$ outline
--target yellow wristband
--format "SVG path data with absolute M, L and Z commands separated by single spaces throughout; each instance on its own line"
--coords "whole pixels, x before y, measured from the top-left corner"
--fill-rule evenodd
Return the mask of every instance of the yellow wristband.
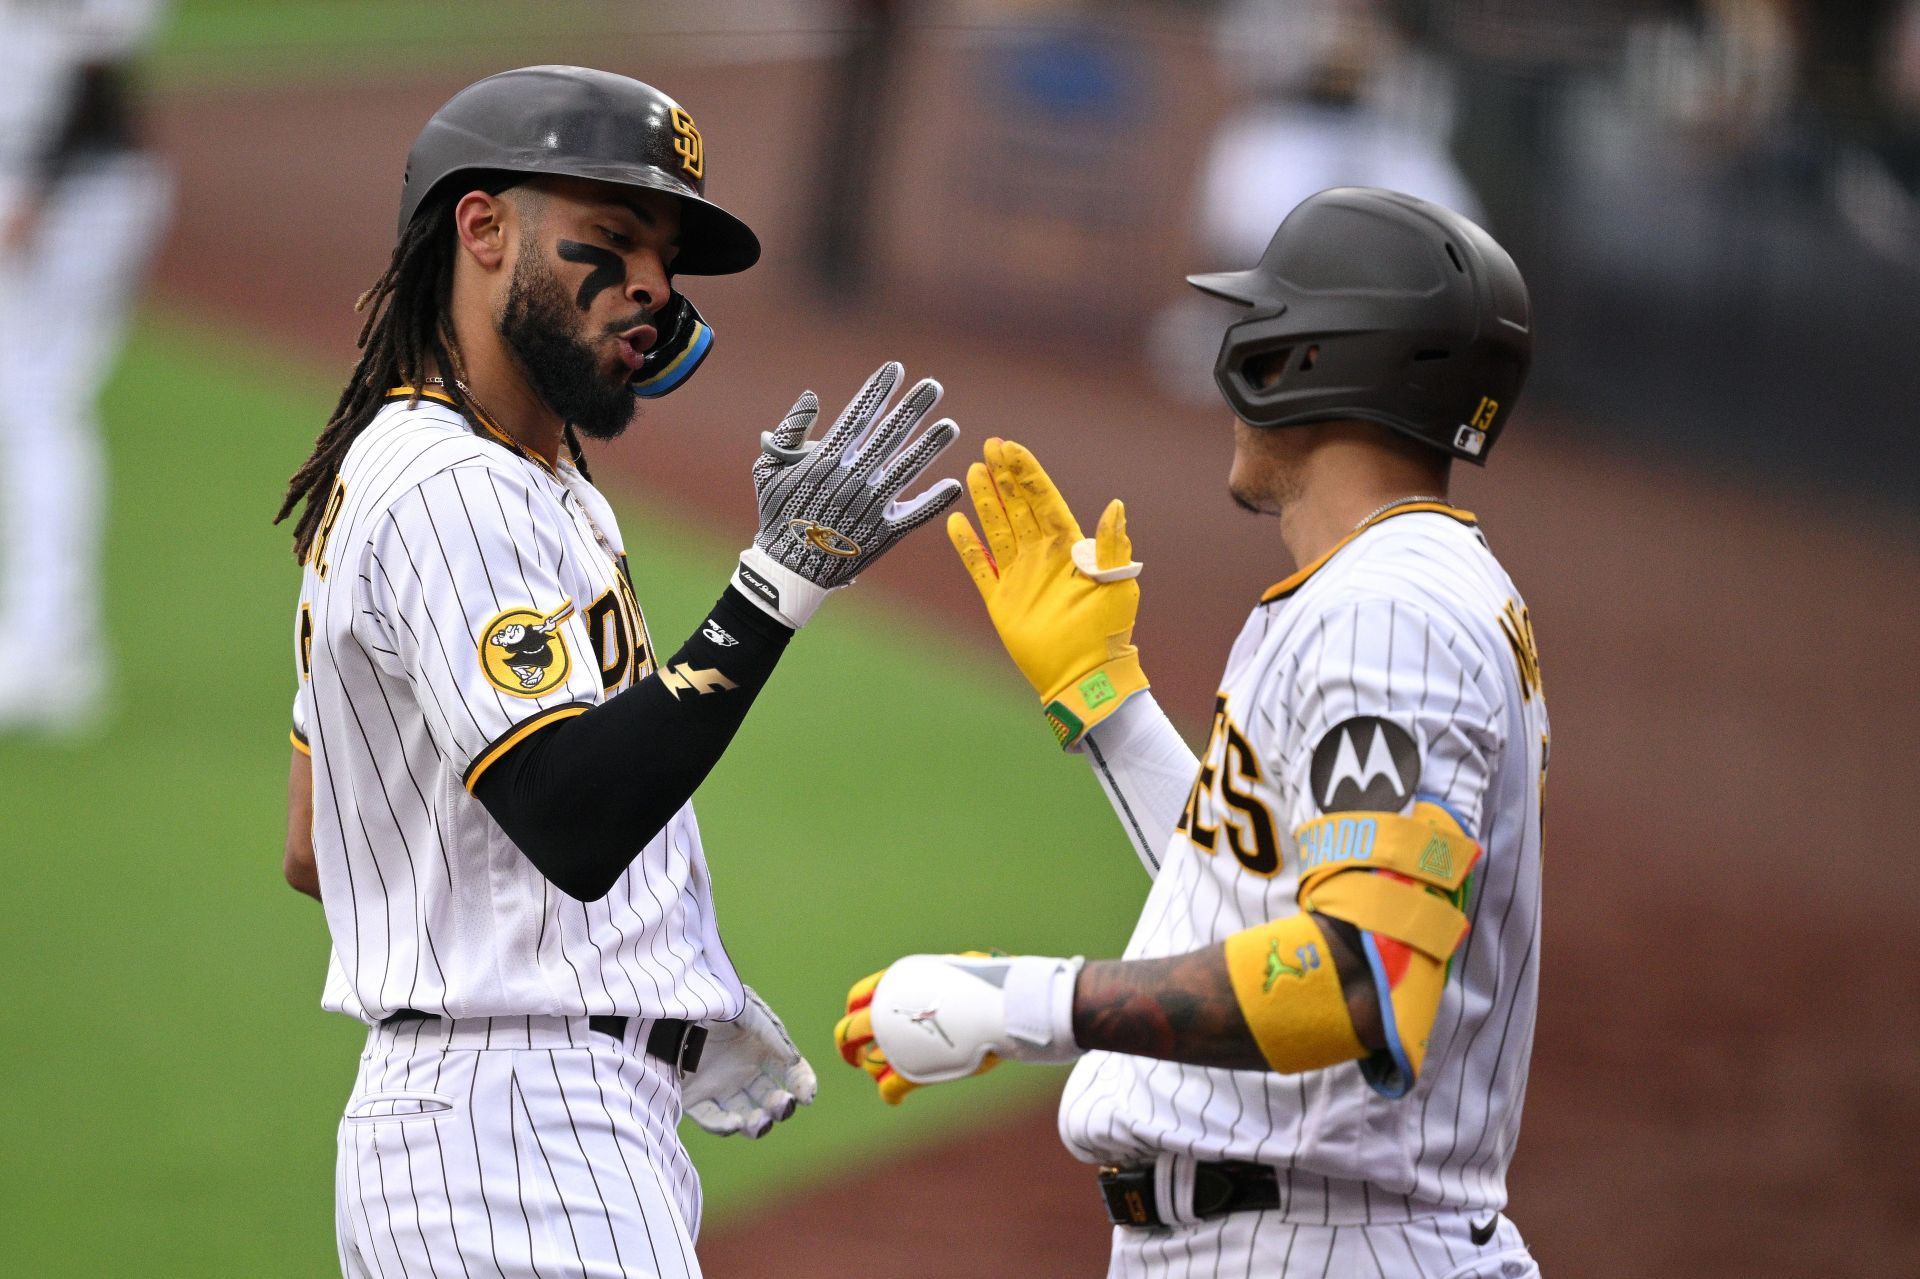
M 1224 941 L 1227 967 L 1236 998 L 1256 1042 L 1271 1068 L 1283 1074 L 1317 1069 L 1368 1056 L 1355 1031 L 1330 948 L 1318 923 L 1305 912 L 1235 933 Z

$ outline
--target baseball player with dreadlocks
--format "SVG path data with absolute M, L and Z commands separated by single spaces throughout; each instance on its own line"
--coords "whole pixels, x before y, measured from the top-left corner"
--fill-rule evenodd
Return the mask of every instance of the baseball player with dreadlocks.
M 370 1036 L 339 1128 L 335 1221 L 345 1275 L 695 1276 L 700 1187 L 675 1130 L 683 1111 L 711 1132 L 760 1135 L 814 1095 L 815 1077 L 773 1013 L 738 977 L 721 941 L 691 795 L 720 757 L 790 640 L 828 594 L 958 497 L 955 480 L 899 498 L 958 433 L 949 420 L 922 429 L 941 392 L 926 380 L 900 394 L 901 367 L 884 365 L 819 440 L 807 439 L 820 407 L 810 391 L 763 440 L 752 470 L 760 528 L 719 600 L 671 655 L 658 654 L 641 613 L 612 511 L 586 477 L 578 440 L 617 436 L 645 397 L 680 386 L 707 353 L 712 334 L 676 281 L 751 267 L 760 247 L 747 225 L 704 198 L 704 138 L 682 106 L 641 82 L 578 67 L 529 67 L 463 89 L 430 120 L 411 150 L 397 246 L 388 270 L 366 296 L 361 360 L 286 500 L 302 565 L 286 875 L 323 902 L 333 946 L 323 1005 L 367 1022 Z
M 1063 1098 L 1059 1130 L 1073 1153 L 1094 1164 L 1114 1224 L 1111 1275 L 1414 1276 L 1520 1279 L 1538 1272 L 1504 1207 L 1535 1018 L 1547 719 L 1529 612 L 1471 516 L 1446 500 L 1451 460 L 1482 461 L 1507 421 L 1531 356 L 1528 293 L 1509 256 L 1477 226 L 1448 210 L 1391 191 L 1339 187 L 1306 200 L 1285 220 L 1254 270 L 1192 278 L 1197 287 L 1251 310 L 1225 333 L 1215 377 L 1237 416 L 1230 493 L 1243 508 L 1270 515 L 1298 571 L 1262 594 L 1228 659 L 1204 753 L 1196 759 L 1154 704 L 1131 636 L 1140 593 L 1121 502 L 1110 503 L 1089 540 L 1036 458 L 1016 444 L 991 439 L 967 481 L 985 541 L 960 514 L 948 529 L 1000 635 L 1066 746 L 1083 748 L 1154 883 L 1122 961 L 917 954 L 856 985 L 836 1034 L 846 1059 L 874 1076 L 884 1099 L 975 1073 L 1001 1059 L 1077 1063 Z

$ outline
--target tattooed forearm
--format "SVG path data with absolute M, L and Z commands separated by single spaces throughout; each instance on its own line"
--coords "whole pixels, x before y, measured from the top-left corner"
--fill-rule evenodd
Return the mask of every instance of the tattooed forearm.
M 1224 946 L 1215 945 L 1188 954 L 1160 959 L 1088 962 L 1076 985 L 1073 1018 L 1075 1037 L 1081 1047 L 1213 1067 L 1256 1070 L 1269 1068 L 1239 1008 L 1226 967 Z M 1384 1041 L 1377 998 L 1351 925 L 1321 920 L 1362 1044 L 1376 1050 Z
M 1119 1052 L 1193 1064 L 1242 1069 L 1265 1069 L 1266 1063 L 1245 1022 L 1230 984 L 1223 946 L 1217 946 L 1171 958 L 1128 961 L 1089 962 L 1083 969 L 1076 990 L 1073 1020 L 1076 1041 L 1084 1048 Z

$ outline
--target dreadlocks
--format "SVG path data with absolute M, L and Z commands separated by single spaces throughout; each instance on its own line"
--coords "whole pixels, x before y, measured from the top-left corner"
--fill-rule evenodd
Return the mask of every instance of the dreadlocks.
M 274 523 L 282 523 L 304 498 L 306 504 L 295 525 L 293 550 L 297 562 L 306 560 L 339 468 L 351 444 L 381 408 L 392 387 L 413 387 L 415 404 L 425 380 L 437 369 L 444 377 L 444 391 L 470 423 L 482 416 L 465 388 L 465 367 L 451 329 L 450 310 L 455 244 L 450 214 L 457 197 L 472 187 L 455 187 L 421 207 L 400 237 L 385 273 L 356 301 L 355 309 L 367 316 L 358 337 L 359 359 L 308 459 L 294 473 Z M 576 465 L 586 474 L 577 436 L 569 423 L 565 439 Z
M 304 497 L 306 504 L 294 528 L 294 558 L 304 563 L 332 486 L 348 448 L 381 407 L 389 390 L 397 386 L 421 387 L 431 364 L 446 373 L 446 391 L 470 417 L 474 411 L 457 383 L 463 380 L 447 315 L 451 294 L 453 258 L 447 201 L 438 199 L 414 217 L 398 241 L 385 273 L 356 301 L 355 310 L 367 314 L 358 337 L 359 359 L 308 459 L 294 473 L 274 523 L 284 521 Z

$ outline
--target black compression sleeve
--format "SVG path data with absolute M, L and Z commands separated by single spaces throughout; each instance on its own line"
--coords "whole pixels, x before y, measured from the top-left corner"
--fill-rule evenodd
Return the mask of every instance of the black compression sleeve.
M 712 609 L 706 622 L 653 674 L 604 703 L 539 729 L 494 762 L 475 782 L 472 791 L 506 833 L 550 882 L 573 897 L 591 901 L 604 896 L 631 862 L 696 790 L 725 750 L 794 633 L 729 587 Z

